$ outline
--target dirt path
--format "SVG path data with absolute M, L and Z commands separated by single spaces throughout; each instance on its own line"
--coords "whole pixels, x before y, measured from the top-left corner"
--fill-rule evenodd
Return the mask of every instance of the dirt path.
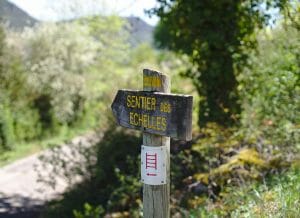
M 70 181 L 77 182 L 83 179 L 79 176 L 74 176 L 77 178 L 65 178 L 60 173 L 55 174 L 51 173 L 54 167 L 39 160 L 42 155 L 48 162 L 53 159 L 57 158 L 58 164 L 62 162 L 67 163 L 67 168 L 71 169 L 82 162 L 86 162 L 86 158 L 81 154 L 82 148 L 87 148 L 99 141 L 101 137 L 92 133 L 74 138 L 71 142 L 54 149 L 49 149 L 40 153 L 22 159 L 0 169 L 0 218 L 4 217 L 7 218 L 28 217 L 33 218 L 38 217 L 39 212 L 45 203 L 50 200 L 58 198 L 71 185 Z M 51 177 L 51 180 L 56 182 L 55 189 L 44 183 L 37 181 L 47 177 Z

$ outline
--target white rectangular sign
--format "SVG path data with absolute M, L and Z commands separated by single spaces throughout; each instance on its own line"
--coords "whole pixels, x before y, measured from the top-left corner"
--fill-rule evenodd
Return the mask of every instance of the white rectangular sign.
M 151 147 L 142 145 L 141 154 L 141 181 L 146 184 L 151 185 L 160 185 L 167 184 L 167 172 L 166 168 L 167 158 L 167 146 Z

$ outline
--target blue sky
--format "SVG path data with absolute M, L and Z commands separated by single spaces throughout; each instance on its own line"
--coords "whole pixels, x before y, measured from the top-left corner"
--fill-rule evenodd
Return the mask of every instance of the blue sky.
M 49 21 L 53 21 L 72 18 L 78 16 L 82 16 L 90 14 L 117 14 L 123 16 L 131 16 L 131 15 L 140 17 L 144 20 L 150 24 L 155 25 L 159 19 L 156 17 L 149 18 L 144 12 L 144 9 L 150 9 L 156 5 L 156 0 L 8 0 L 15 4 L 22 9 L 32 16 L 40 20 Z

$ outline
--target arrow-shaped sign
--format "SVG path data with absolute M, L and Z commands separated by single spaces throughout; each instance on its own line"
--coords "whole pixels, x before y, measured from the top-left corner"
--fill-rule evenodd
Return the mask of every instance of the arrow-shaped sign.
M 115 98 L 111 107 L 118 123 L 124 127 L 131 128 L 144 131 L 144 132 L 166 136 L 188 141 L 192 139 L 191 131 L 192 127 L 192 105 L 193 97 L 188 95 L 182 95 L 170 94 L 155 92 L 124 90 L 119 90 Z

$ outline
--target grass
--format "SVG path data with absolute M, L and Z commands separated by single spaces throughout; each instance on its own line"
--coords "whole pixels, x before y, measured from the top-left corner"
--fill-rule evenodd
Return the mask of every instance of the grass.
M 74 137 L 78 135 L 82 134 L 88 130 L 82 129 L 68 129 L 55 136 L 53 136 L 40 140 L 15 144 L 13 149 L 8 151 L 6 151 L 0 154 L 0 167 L 2 167 L 13 162 L 17 160 L 31 155 L 41 151 L 45 149 L 59 145 L 64 143 L 70 140 Z
M 250 184 L 244 187 L 232 188 L 224 198 L 224 199 L 214 203 L 208 203 L 205 209 L 202 207 L 191 212 L 191 217 L 235 217 L 272 218 L 281 217 L 294 218 L 299 217 L 300 211 L 300 171 L 299 167 L 293 167 L 287 172 L 280 174 L 271 176 L 262 183 Z
M 292 218 L 295 217 L 299 217 L 300 211 L 300 172 L 299 168 L 297 169 L 291 169 L 288 173 L 282 174 L 284 175 L 273 176 L 268 183 L 261 185 L 254 189 L 247 195 L 246 199 L 245 204 L 237 208 L 232 214 L 233 217 L 288 217 Z

